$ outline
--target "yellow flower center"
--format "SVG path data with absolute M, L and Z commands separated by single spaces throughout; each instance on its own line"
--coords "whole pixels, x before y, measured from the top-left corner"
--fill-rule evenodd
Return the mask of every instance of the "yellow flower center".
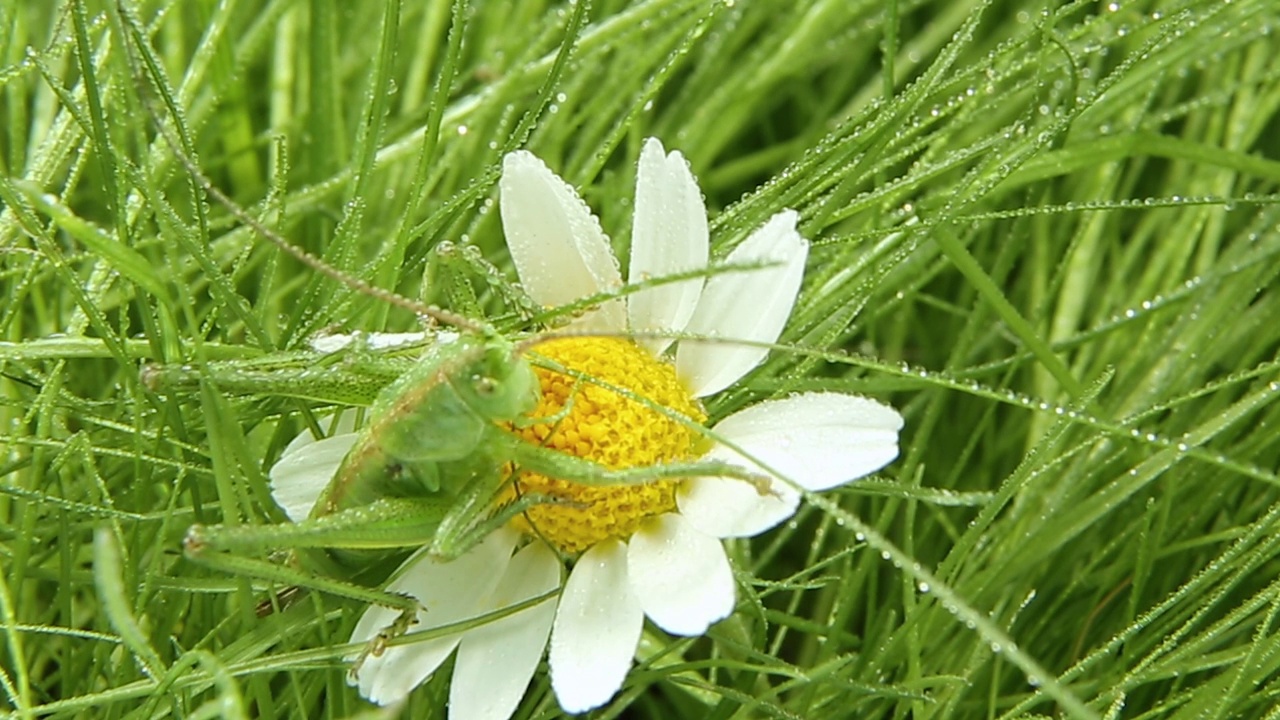
M 531 425 L 511 430 L 528 442 L 594 461 L 609 468 L 621 469 L 694 459 L 702 454 L 702 436 L 690 425 L 700 425 L 707 419 L 704 411 L 677 379 L 674 368 L 628 340 L 609 338 L 561 338 L 540 343 L 531 350 L 582 378 L 534 365 L 543 393 Z M 535 505 L 514 521 L 517 529 L 546 539 L 568 553 L 577 553 L 609 537 L 628 538 L 645 518 L 675 509 L 676 480 L 662 480 L 644 484 L 591 486 L 525 471 L 515 479 L 516 492 L 542 494 L 566 500 L 564 504 L 544 503 Z M 614 388 L 624 388 L 637 400 L 625 396 Z M 656 410 L 663 407 L 685 421 Z

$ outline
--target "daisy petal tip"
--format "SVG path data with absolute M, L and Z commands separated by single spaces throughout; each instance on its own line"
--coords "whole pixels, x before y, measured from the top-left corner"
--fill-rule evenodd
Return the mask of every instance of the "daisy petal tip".
M 702 225 L 706 224 L 705 204 L 695 178 L 687 160 L 679 149 L 667 152 L 661 141 L 656 138 L 648 138 L 642 147 L 638 164 L 638 174 L 642 182 L 646 178 L 658 182 L 676 196 L 663 198 L 667 202 L 682 200 L 687 210 L 695 215 Z
M 385 692 L 383 688 L 368 687 L 369 683 L 358 681 L 353 682 L 351 678 L 348 678 L 348 683 L 357 686 L 361 696 L 366 698 L 370 702 L 383 707 L 403 701 L 407 697 L 407 693 L 402 694 L 396 693 L 394 694 Z
M 798 226 L 799 220 L 799 212 L 791 208 L 785 208 L 772 216 L 771 221 L 775 220 L 780 223 L 785 223 L 790 229 L 794 229 Z
M 798 226 L 800 218 L 798 211 L 788 209 L 776 214 L 769 223 L 777 222 L 776 229 L 778 233 L 777 243 L 781 247 L 785 248 L 788 254 L 800 254 L 801 258 L 806 258 L 811 245 L 810 241 L 799 232 Z
M 641 150 L 641 158 L 660 159 L 666 157 L 666 152 L 663 143 L 657 137 L 648 137 L 643 143 Z
M 585 687 L 579 684 L 563 682 L 557 683 L 553 676 L 552 685 L 553 691 L 562 710 L 571 715 L 578 715 L 594 709 L 606 703 L 619 688 L 609 689 L 607 695 L 601 691 L 602 686 L 591 688 Z
M 504 172 L 508 170 L 518 171 L 527 168 L 534 168 L 545 169 L 546 167 L 544 163 L 532 153 L 526 150 L 517 150 L 507 153 L 503 158 L 503 166 Z
M 551 684 L 558 703 L 565 712 L 573 715 L 584 713 L 604 705 L 620 690 L 625 679 L 625 671 L 620 674 L 610 672 L 594 674 L 590 672 L 566 673 L 555 673 L 556 663 L 552 660 Z
M 423 679 L 412 675 L 384 672 L 382 668 L 362 668 L 358 675 L 347 673 L 347 684 L 357 688 L 359 694 L 370 702 L 383 707 L 399 704 L 406 700 L 411 693 Z
M 903 416 L 893 407 L 875 400 L 859 396 L 849 396 L 833 393 L 831 394 L 842 407 L 839 412 L 840 422 L 850 434 L 864 433 L 871 445 L 878 439 L 885 452 L 892 453 L 885 465 L 897 458 L 899 450 L 898 444 L 899 434 L 905 424 Z
M 546 165 L 543 161 L 528 151 L 521 150 L 509 153 L 504 157 L 499 184 L 500 195 L 508 204 L 522 200 L 527 196 L 536 196 L 538 188 L 558 182 L 558 178 Z
M 905 424 L 904 418 L 897 410 L 890 406 L 879 403 L 875 403 L 885 411 L 885 417 L 887 429 L 897 432 L 901 430 Z

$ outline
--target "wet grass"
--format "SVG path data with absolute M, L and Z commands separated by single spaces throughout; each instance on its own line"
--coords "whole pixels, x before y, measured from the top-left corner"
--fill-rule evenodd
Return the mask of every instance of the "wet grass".
M 279 521 L 263 476 L 299 423 L 299 405 L 202 390 L 157 392 L 138 382 L 142 363 L 194 364 L 282 352 L 322 329 L 414 330 L 415 318 L 301 267 L 205 196 L 157 128 L 163 124 L 221 189 L 265 224 L 347 272 L 414 298 L 432 247 L 443 241 L 471 243 L 503 271 L 509 269 L 494 199 L 501 155 L 528 147 L 580 189 L 625 253 L 637 149 L 649 135 L 686 154 L 712 208 L 713 249 L 722 254 L 780 208 L 796 208 L 814 245 L 799 306 L 778 350 L 746 386 L 709 404 L 713 417 L 774 394 L 819 388 L 874 395 L 906 415 L 902 458 L 874 478 L 812 500 L 789 525 L 731 548 L 741 582 L 739 611 L 699 640 L 673 639 L 652 628 L 624 691 L 597 717 L 799 718 L 1278 717 L 1280 570 L 1280 296 L 1280 195 L 1280 20 L 1270 0 L 1086 3 L 651 0 L 643 3 L 343 2 L 109 2 L 0 3 L 0 576 L 0 708 L 13 717 L 348 717 L 370 709 L 345 683 L 344 644 L 362 607 L 318 593 L 282 612 L 259 618 L 262 584 L 197 568 L 181 556 L 181 537 L 190 523 Z M 444 716 L 447 672 L 413 695 L 403 717 Z M 517 717 L 558 716 L 546 673 L 539 672 Z M 499 297 L 477 276 L 482 311 L 501 314 Z

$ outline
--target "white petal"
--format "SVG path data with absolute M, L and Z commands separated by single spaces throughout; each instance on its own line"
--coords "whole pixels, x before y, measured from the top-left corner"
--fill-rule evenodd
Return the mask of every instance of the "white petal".
M 450 689 L 449 717 L 458 720 L 507 720 L 516 709 L 542 657 L 555 615 L 556 602 L 553 597 L 541 603 L 467 632 L 461 640 Z M 512 559 L 487 608 L 494 611 L 541 595 L 558 588 L 560 581 L 560 561 L 543 543 L 535 542 L 525 547 Z
M 358 408 L 346 408 L 335 414 L 321 419 L 318 425 L 330 436 L 356 432 L 355 422 L 360 413 Z M 282 453 L 282 458 L 311 444 L 317 442 L 317 438 L 307 429 L 296 436 L 286 447 Z
M 549 170 L 543 162 L 527 151 L 516 151 L 505 156 L 500 184 L 500 212 L 509 250 L 524 288 L 535 301 L 545 306 L 561 306 L 599 292 L 621 287 L 621 278 L 616 259 L 595 217 L 573 188 Z M 620 331 L 624 329 L 625 311 L 622 300 L 612 300 L 582 319 L 574 326 L 589 329 Z
M 722 438 L 742 449 L 744 455 L 724 445 L 717 445 L 704 457 L 734 463 L 766 474 L 762 464 L 779 473 L 772 482 L 773 494 L 761 495 L 747 482 L 725 478 L 691 478 L 684 483 L 677 499 L 680 510 L 701 531 L 721 537 L 753 536 L 770 528 L 790 516 L 798 504 L 798 493 L 792 483 L 812 492 L 828 489 L 881 469 L 898 456 L 897 436 L 903 422 L 896 410 L 870 399 L 835 393 L 807 393 L 757 404 L 721 421 L 713 430 Z
M 637 172 L 635 207 L 628 278 L 631 283 L 706 268 L 709 249 L 706 209 L 700 191 L 684 157 L 677 150 L 665 155 L 662 143 L 650 137 L 643 146 Z M 693 313 L 706 278 L 698 278 L 662 285 L 628 296 L 628 316 L 632 331 L 679 331 L 684 329 Z M 638 341 L 657 355 L 673 341 L 669 338 L 643 338 Z
M 552 684 L 561 707 L 568 713 L 579 713 L 604 704 L 620 689 L 636 650 L 643 624 L 643 611 L 628 582 L 625 544 L 615 540 L 607 540 L 594 546 L 579 558 L 563 590 L 553 629 L 550 651 Z
M 867 398 L 837 393 L 805 393 L 756 404 L 721 421 L 714 429 L 717 434 L 741 448 L 749 457 L 779 472 L 782 477 L 809 491 L 825 490 L 871 473 L 887 465 L 898 456 L 898 434 L 904 420 L 893 408 Z M 730 461 L 757 468 L 753 461 L 742 457 Z
M 503 528 L 492 533 L 476 547 L 451 562 L 438 561 L 421 552 L 408 560 L 387 588 L 388 592 L 408 593 L 418 599 L 424 606 L 410 632 L 428 629 L 460 621 L 484 613 L 483 608 L 506 570 L 517 535 L 515 531 Z M 360 694 L 376 703 L 383 705 L 399 701 L 435 671 L 457 645 L 461 636 L 454 634 L 421 642 L 412 642 L 387 648 L 381 656 L 368 656 L 356 675 Z M 372 605 L 361 618 L 352 634 L 351 641 L 356 643 L 369 641 L 398 617 L 398 610 Z
M 664 630 L 677 635 L 691 636 L 702 635 L 711 624 L 728 616 L 734 608 L 735 588 L 732 572 L 720 540 L 699 531 L 678 514 L 668 513 L 647 521 L 628 543 L 628 569 L 632 586 L 646 615 Z
M 345 432 L 316 441 L 309 431 L 303 431 L 285 450 L 281 457 L 268 471 L 273 498 L 293 522 L 298 522 L 308 517 L 315 503 L 332 478 L 344 458 L 358 437 L 357 433 Z
M 325 353 L 331 353 L 346 349 L 358 343 L 371 350 L 388 349 L 416 343 L 421 343 L 431 340 L 438 344 L 450 343 L 457 338 L 457 332 L 443 331 L 429 334 L 425 332 L 393 333 L 356 331 L 356 332 L 337 334 L 321 334 L 313 337 L 307 342 L 314 351 Z
M 793 515 L 799 503 L 800 495 L 793 487 L 774 481 L 770 493 L 763 494 L 750 483 L 735 478 L 693 477 L 684 482 L 677 496 L 679 511 L 701 532 L 720 538 L 754 536 L 771 528 Z M 718 448 L 707 454 L 706 459 L 734 460 L 737 456 L 726 452 L 717 453 Z
M 727 339 L 769 343 L 776 341 L 786 323 L 798 295 L 808 251 L 808 243 L 796 230 L 797 212 L 788 209 L 777 214 L 726 257 L 728 264 L 761 261 L 776 263 L 760 270 L 726 272 L 710 278 L 687 329 L 689 333 Z M 768 353 L 768 349 L 738 345 L 731 342 L 701 342 L 685 339 L 680 342 L 677 355 L 677 370 L 695 396 L 702 397 L 725 389 L 761 362 Z

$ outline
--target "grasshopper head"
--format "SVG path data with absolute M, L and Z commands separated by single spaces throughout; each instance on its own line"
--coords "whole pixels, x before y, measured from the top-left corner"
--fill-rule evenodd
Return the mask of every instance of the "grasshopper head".
M 464 401 L 481 415 L 497 421 L 513 420 L 536 407 L 540 395 L 538 379 L 529 363 L 520 357 L 513 345 L 504 341 L 489 341 L 483 349 L 479 360 L 469 368 L 470 372 L 467 381 L 456 386 Z

